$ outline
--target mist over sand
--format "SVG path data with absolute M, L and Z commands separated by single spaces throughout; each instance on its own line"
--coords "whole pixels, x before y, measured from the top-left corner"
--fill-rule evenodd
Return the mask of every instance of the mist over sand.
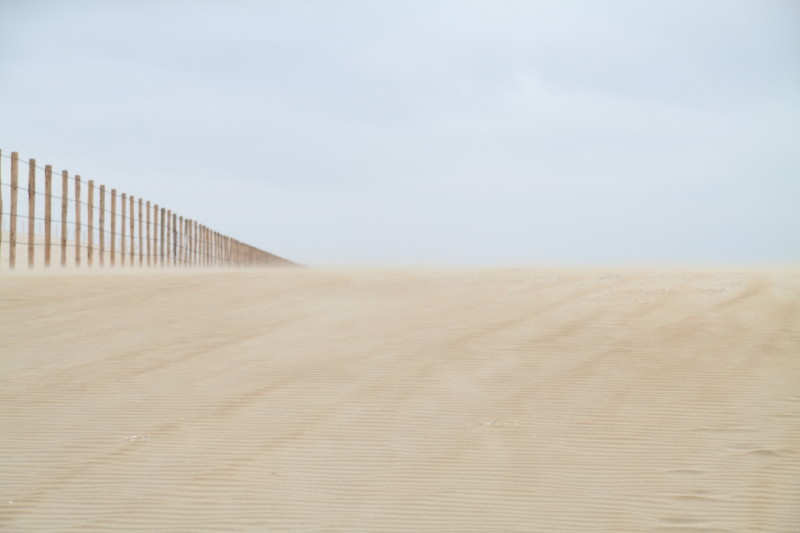
M 368 531 L 527 532 L 531 531 L 796 532 L 800 515 L 800 268 L 788 269 L 593 269 L 394 270 L 274 269 L 213 271 L 152 271 L 3 273 L 0 282 L 0 527 L 5 531 L 187 531 Z

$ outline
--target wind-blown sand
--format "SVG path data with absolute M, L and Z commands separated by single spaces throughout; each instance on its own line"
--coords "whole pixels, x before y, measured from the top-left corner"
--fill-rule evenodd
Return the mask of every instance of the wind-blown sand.
M 470 270 L 372 271 L 275 269 L 267 270 L 0 274 L 0 528 L 4 531 L 158 532 L 257 531 L 637 532 L 796 531 L 800 528 L 800 270 Z

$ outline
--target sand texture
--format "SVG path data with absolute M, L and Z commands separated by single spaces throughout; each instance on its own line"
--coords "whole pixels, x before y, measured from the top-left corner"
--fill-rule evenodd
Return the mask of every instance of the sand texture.
M 800 269 L 640 270 L 444 270 L 370 271 L 311 269 L 264 269 L 216 271 L 0 273 L 0 530 L 14 532 L 444 531 L 449 532 L 795 532 L 800 530 Z

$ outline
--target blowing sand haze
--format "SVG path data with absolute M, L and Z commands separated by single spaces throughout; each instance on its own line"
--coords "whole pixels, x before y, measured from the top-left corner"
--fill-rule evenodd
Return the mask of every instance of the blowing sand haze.
M 280 269 L 251 271 L 17 274 L 0 277 L 0 368 L 3 384 L 0 394 L 0 527 L 5 531 L 455 531 L 508 532 L 521 531 L 791 532 L 800 524 L 800 277 L 797 270 L 698 271 L 490 270 L 369 271 Z

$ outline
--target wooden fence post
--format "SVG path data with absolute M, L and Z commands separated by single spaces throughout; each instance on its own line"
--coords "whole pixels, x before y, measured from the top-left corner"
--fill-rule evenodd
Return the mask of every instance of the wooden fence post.
M 130 194 L 129 199 L 129 206 L 130 228 L 130 266 L 133 267 L 134 266 L 135 252 L 135 205 L 134 196 Z
M 10 202 L 9 241 L 9 268 L 14 270 L 16 261 L 16 237 L 17 215 L 18 178 L 18 152 L 12 152 L 11 159 L 11 164 L 10 193 L 11 197 Z
M 111 194 L 111 223 L 110 246 L 110 263 L 112 267 L 115 266 L 116 256 L 116 238 L 117 240 L 116 231 L 116 196 L 117 192 L 116 189 L 112 189 Z
M 139 247 L 139 266 L 142 267 L 143 265 L 143 207 L 143 202 L 142 198 L 139 198 L 138 203 L 138 225 Z
M 166 266 L 170 266 L 171 254 L 171 210 L 167 209 L 166 212 L 166 224 L 165 228 L 166 236 L 166 247 L 165 262 Z
M 187 232 L 188 236 L 187 241 L 188 250 L 187 259 L 187 264 L 193 267 L 194 265 L 195 236 L 194 229 L 194 220 L 187 220 Z
M 147 266 L 151 266 L 151 210 L 150 201 L 146 201 L 146 240 Z
M 159 241 L 159 233 L 158 229 L 159 213 L 160 210 L 158 204 L 154 204 L 153 217 L 154 217 L 153 224 L 153 265 L 158 267 L 159 261 L 159 247 L 158 249 Z
M 194 246 L 194 242 L 193 221 L 187 219 L 187 245 L 188 249 L 187 258 L 187 264 L 190 266 L 194 266 L 193 260 Z
M 165 260 L 164 253 L 165 255 L 165 247 L 164 243 L 165 231 L 164 222 L 165 224 L 165 209 L 161 207 L 160 214 L 160 264 L 163 268 Z
M 180 215 L 179 220 L 180 241 L 179 252 L 180 255 L 179 260 L 180 264 L 183 266 L 185 257 L 185 251 L 184 247 L 185 243 L 185 234 L 184 217 Z
M 105 264 L 105 189 L 105 185 L 100 185 L 99 190 L 99 263 L 102 268 Z
M 121 197 L 120 230 L 120 265 L 124 267 L 126 256 L 126 223 L 127 193 L 121 193 Z
M 191 235 L 189 230 L 190 222 L 188 218 L 183 219 L 183 230 L 184 238 L 183 243 L 184 247 L 183 258 L 183 263 L 185 266 L 189 266 L 190 249 Z
M 94 187 L 94 181 L 89 179 L 88 184 L 87 218 L 88 235 L 87 244 L 87 262 L 89 267 L 93 267 L 93 254 L 94 242 L 93 235 L 94 231 L 93 224 L 93 213 L 94 209 L 93 205 Z
M 172 213 L 172 232 L 173 236 L 172 245 L 172 260 L 173 266 L 177 266 L 178 239 L 177 217 L 176 213 Z
M 68 231 L 67 227 L 68 209 L 68 171 L 62 170 L 62 177 L 61 212 L 61 249 L 60 260 L 62 268 L 67 266 L 67 235 Z
M 35 248 L 34 249 L 35 242 L 35 181 L 36 159 L 29 159 L 28 186 L 28 267 L 34 268 Z
M 2 183 L 2 164 L 0 164 L 0 251 L 1 252 L 2 248 L 2 241 L 3 241 L 2 237 L 3 233 L 2 234 L 3 216 L 3 206 Z M 0 148 L 0 161 L 2 161 L 2 151 Z M 3 255 L 0 253 L 0 258 Z
M 74 177 L 75 183 L 75 266 L 80 267 L 81 258 L 80 254 L 81 250 L 80 244 L 81 223 L 80 192 L 81 179 L 79 174 Z
M 51 226 L 52 218 L 51 214 L 52 206 L 52 165 L 46 165 L 45 170 L 45 252 L 44 256 L 45 260 L 45 267 L 49 267 L 51 262 Z

